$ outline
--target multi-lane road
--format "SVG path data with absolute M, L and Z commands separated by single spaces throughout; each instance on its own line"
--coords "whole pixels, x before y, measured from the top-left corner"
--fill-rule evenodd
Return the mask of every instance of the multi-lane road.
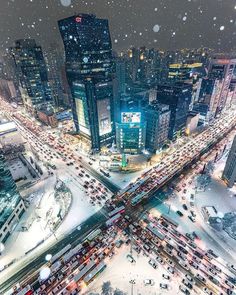
M 135 210 L 131 209 L 130 202 L 127 200 L 133 199 L 143 193 L 142 198 L 151 195 L 160 188 L 175 175 L 182 171 L 183 169 L 212 146 L 216 143 L 236 125 L 235 113 L 231 112 L 216 120 L 213 125 L 189 141 L 172 155 L 165 157 L 159 165 L 149 170 L 134 183 L 127 187 L 126 191 L 117 196 L 122 197 L 127 204 L 127 211 L 132 216 L 132 211 L 135 217 L 136 215 Z M 0 292 L 3 292 L 17 282 L 21 281 L 31 269 L 37 270 L 44 263 L 45 253 L 55 253 L 72 241 L 75 244 L 79 243 L 91 230 L 106 223 L 105 222 L 107 218 L 102 213 L 98 213 L 89 219 L 82 228 L 82 231 L 75 231 L 53 246 L 12 276 L 1 285 Z M 100 181 L 112 191 L 117 193 L 118 187 L 113 184 L 110 186 L 111 182 L 97 172 L 89 165 L 85 162 L 81 161 L 86 170 Z M 6 109 L 11 119 L 12 117 L 13 111 L 10 106 L 4 102 L 2 106 Z M 16 122 L 23 131 L 29 131 L 26 126 L 22 126 L 22 122 L 17 120 Z M 138 206 L 140 210 L 143 207 Z M 99 215 L 99 218 L 94 216 Z
M 235 111 L 227 112 L 219 118 L 208 128 L 201 133 L 197 135 L 171 154 L 163 158 L 161 163 L 146 172 L 135 182 L 131 184 L 124 190 L 123 190 L 119 196 L 134 205 L 135 205 L 162 187 L 176 175 L 207 151 L 227 134 L 231 130 L 236 126 L 236 120 Z

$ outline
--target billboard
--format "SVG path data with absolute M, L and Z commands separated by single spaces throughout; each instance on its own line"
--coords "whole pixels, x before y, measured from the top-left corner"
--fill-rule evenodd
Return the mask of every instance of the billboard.
M 106 99 L 98 100 L 97 103 L 98 121 L 99 125 L 99 135 L 101 136 L 109 133 L 112 131 L 112 127 L 110 105 L 110 99 L 108 98 L 104 98 Z
M 124 123 L 140 123 L 141 121 L 141 113 L 139 112 L 122 112 L 121 115 L 121 122 Z

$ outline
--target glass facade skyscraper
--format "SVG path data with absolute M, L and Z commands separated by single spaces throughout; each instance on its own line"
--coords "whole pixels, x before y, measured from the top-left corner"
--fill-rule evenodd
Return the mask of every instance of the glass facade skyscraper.
M 13 56 L 20 85 L 21 96 L 25 107 L 30 111 L 34 112 L 34 110 L 44 103 L 52 102 L 52 95 L 51 90 L 48 79 L 46 63 L 45 62 L 41 47 L 36 44 L 35 40 L 31 39 L 23 39 L 15 41 L 15 46 L 10 49 L 12 56 Z
M 83 137 L 89 140 L 91 144 L 91 149 L 95 149 L 99 150 L 101 146 L 112 142 L 113 138 L 113 89 L 112 82 L 114 69 L 112 57 L 112 47 L 108 24 L 108 20 L 104 19 L 98 19 L 95 15 L 79 14 L 68 18 L 60 20 L 58 23 L 65 50 L 66 62 L 66 72 L 68 81 L 73 99 L 72 104 L 73 115 L 76 131 Z
M 168 105 L 171 112 L 170 119 L 169 130 L 169 134 L 168 138 L 172 140 L 176 138 L 178 132 L 182 133 L 185 129 L 187 117 L 189 111 L 190 105 L 192 98 L 192 85 L 181 82 L 178 82 L 173 85 L 166 84 L 158 86 L 157 93 L 157 100 L 159 103 Z

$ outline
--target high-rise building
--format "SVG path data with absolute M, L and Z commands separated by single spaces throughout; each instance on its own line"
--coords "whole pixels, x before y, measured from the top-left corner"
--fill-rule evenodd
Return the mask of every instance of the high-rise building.
M 118 122 L 120 121 L 121 105 L 121 98 L 125 92 L 126 90 L 126 62 L 125 60 L 121 58 L 117 58 L 116 60 L 116 64 L 115 77 L 113 81 L 113 86 L 114 106 L 114 122 Z
M 222 85 L 220 91 L 219 98 L 219 102 L 217 108 L 217 113 L 222 111 L 225 107 L 229 107 L 230 105 L 230 101 L 228 101 L 228 97 L 230 90 L 230 84 L 232 79 L 236 64 L 236 59 L 234 58 L 229 57 L 225 56 L 215 56 L 211 59 L 209 67 L 209 77 L 219 79 L 222 83 Z
M 166 142 L 167 142 L 168 138 L 169 127 L 170 119 L 170 115 L 171 113 L 168 105 L 160 104 L 155 101 L 152 102 L 152 103 L 145 108 L 144 107 L 144 112 L 143 112 L 145 120 L 147 124 L 146 139 L 146 148 L 150 150 L 151 152 L 155 152 L 163 147 Z
M 236 136 L 235 136 L 229 153 L 225 166 L 223 173 L 222 178 L 226 183 L 229 188 L 233 187 L 236 180 Z
M 219 102 L 220 97 L 220 93 L 222 85 L 221 81 L 219 79 L 213 78 L 205 77 L 199 80 L 199 82 L 196 96 L 195 97 L 195 103 L 201 103 L 208 105 L 209 109 L 209 112 L 206 121 L 208 121 L 214 118 L 215 117 Z
M 51 44 L 49 49 L 45 54 L 45 58 L 47 63 L 48 69 L 48 79 L 50 83 L 52 91 L 54 102 L 55 107 L 58 108 L 62 107 L 67 107 L 68 105 L 67 100 L 65 99 L 63 86 L 62 77 L 62 72 L 64 64 L 64 56 L 62 51 L 58 45 L 58 44 L 54 43 L 52 44 Z
M 181 133 L 185 131 L 186 122 L 192 97 L 192 85 L 184 83 L 178 82 L 173 85 L 165 84 L 158 86 L 157 91 L 157 101 L 162 104 L 165 104 L 169 106 L 171 112 L 169 128 L 169 134 L 168 136 L 170 140 L 176 139 L 178 133 L 182 134 Z
M 35 40 L 31 39 L 23 39 L 15 41 L 15 46 L 10 49 L 10 51 L 12 54 L 15 62 L 17 74 L 20 82 L 20 90 L 23 102 L 27 110 L 33 113 L 37 110 L 38 106 L 43 104 L 52 103 L 52 96 L 51 89 L 49 84 L 46 65 L 41 47 L 36 44 Z
M 0 152 L 0 243 L 5 243 L 15 225 L 18 223 L 20 218 L 26 209 L 23 201 L 20 195 L 17 190 L 16 185 L 9 170 L 7 169 L 6 165 L 5 160 L 2 154 Z
M 113 76 L 114 68 L 113 64 L 111 40 L 109 31 L 108 20 L 96 18 L 96 15 L 83 14 L 79 14 L 59 21 L 58 23 L 65 50 L 66 62 L 66 73 L 72 96 L 72 108 L 74 121 L 76 130 L 90 145 L 91 149 L 98 150 L 104 145 L 112 143 L 114 137 L 113 110 Z

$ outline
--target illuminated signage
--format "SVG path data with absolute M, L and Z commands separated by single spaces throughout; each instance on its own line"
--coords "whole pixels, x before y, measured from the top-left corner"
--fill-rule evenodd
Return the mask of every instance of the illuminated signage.
M 141 121 L 141 113 L 139 112 L 122 112 L 121 115 L 121 122 L 124 123 L 140 123 Z
M 80 17 L 76 17 L 76 19 L 75 19 L 77 23 L 81 23 L 82 22 L 82 18 Z

